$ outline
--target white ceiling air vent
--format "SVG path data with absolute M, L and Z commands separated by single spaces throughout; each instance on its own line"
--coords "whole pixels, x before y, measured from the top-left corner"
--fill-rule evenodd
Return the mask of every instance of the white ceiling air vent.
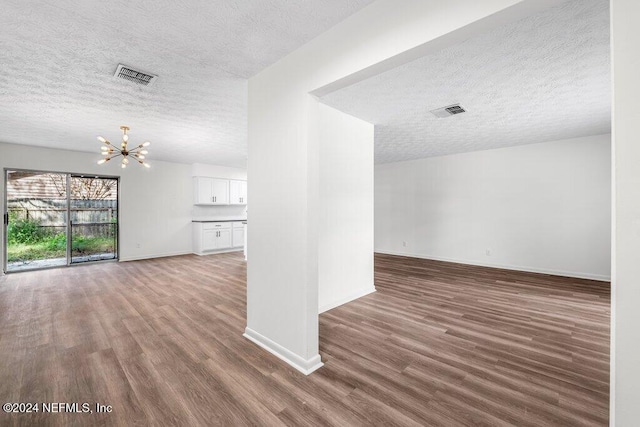
M 157 78 L 157 75 L 152 75 L 122 64 L 119 64 L 114 75 L 116 77 L 124 79 L 141 85 L 150 86 L 154 83 Z
M 458 104 L 451 105 L 430 111 L 434 115 L 439 118 L 444 118 L 459 114 L 466 112 L 467 111 Z

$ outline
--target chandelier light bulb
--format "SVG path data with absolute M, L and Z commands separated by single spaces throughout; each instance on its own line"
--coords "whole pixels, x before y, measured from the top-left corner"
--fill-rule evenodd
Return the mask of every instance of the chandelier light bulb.
M 148 147 L 151 143 L 148 141 L 145 142 L 141 145 L 144 147 Z
M 144 164 L 143 162 L 143 166 L 147 167 L 145 168 L 150 168 L 150 164 L 145 162 Z
M 108 160 L 104 159 L 102 159 L 98 161 L 97 164 L 101 165 L 102 164 L 103 164 Z
M 144 154 L 144 155 L 148 154 L 148 150 L 142 150 L 141 149 L 140 154 Z
M 129 138 L 129 136 L 125 133 L 124 135 L 123 133 L 123 138 L 122 138 L 124 142 L 128 142 Z
M 100 136 L 97 137 L 98 141 L 99 141 L 103 143 L 107 143 L 107 141 L 104 137 Z

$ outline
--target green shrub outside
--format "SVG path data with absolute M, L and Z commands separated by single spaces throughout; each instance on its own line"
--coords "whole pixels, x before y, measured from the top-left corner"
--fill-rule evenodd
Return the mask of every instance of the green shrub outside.
M 40 225 L 37 221 L 26 219 L 27 220 L 21 219 L 22 220 L 9 221 L 7 236 L 9 244 L 30 244 L 40 242 L 49 235 Z
M 44 240 L 45 245 L 47 249 L 52 251 L 59 250 L 66 251 L 66 234 L 63 232 L 50 237 L 50 238 Z
M 40 225 L 37 221 L 12 218 L 9 223 L 7 235 L 7 254 L 8 262 L 65 257 L 67 244 L 66 233 L 62 232 L 55 233 Z M 73 254 L 108 252 L 113 251 L 113 239 L 108 237 L 88 237 L 80 235 L 73 238 L 72 250 Z

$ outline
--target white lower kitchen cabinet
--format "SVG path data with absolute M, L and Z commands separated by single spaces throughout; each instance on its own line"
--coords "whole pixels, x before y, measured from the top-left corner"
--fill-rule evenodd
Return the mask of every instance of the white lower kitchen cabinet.
M 244 235 L 244 226 L 243 222 L 239 221 L 232 223 L 232 246 L 235 248 L 243 248 L 245 240 Z
M 202 251 L 215 249 L 217 242 L 217 230 L 202 230 L 201 233 L 202 238 L 201 239 L 201 243 L 200 247 Z
M 193 222 L 193 234 L 194 254 L 203 255 L 210 253 L 223 252 L 240 249 L 244 244 L 244 234 L 242 222 Z M 237 235 L 238 228 L 243 234 Z
M 227 222 L 193 222 L 193 231 L 194 253 L 201 255 L 214 252 L 228 250 L 232 248 L 231 224 Z

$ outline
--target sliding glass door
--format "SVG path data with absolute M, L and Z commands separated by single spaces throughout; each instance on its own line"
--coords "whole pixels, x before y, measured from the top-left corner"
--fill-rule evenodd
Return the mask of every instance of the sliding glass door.
M 67 245 L 66 241 L 67 221 L 67 187 L 65 174 L 11 170 L 6 172 L 5 227 L 5 271 L 16 271 L 67 265 Z
M 117 249 L 118 203 L 117 193 L 118 187 L 118 180 L 114 178 L 90 177 L 73 174 L 70 178 L 70 215 L 71 257 L 70 262 L 75 264 L 87 262 L 113 259 L 117 258 Z
M 100 177 L 51 172 L 20 170 L 5 170 L 4 261 L 4 272 L 11 272 L 55 267 L 87 262 L 118 259 L 118 179 L 113 177 Z

